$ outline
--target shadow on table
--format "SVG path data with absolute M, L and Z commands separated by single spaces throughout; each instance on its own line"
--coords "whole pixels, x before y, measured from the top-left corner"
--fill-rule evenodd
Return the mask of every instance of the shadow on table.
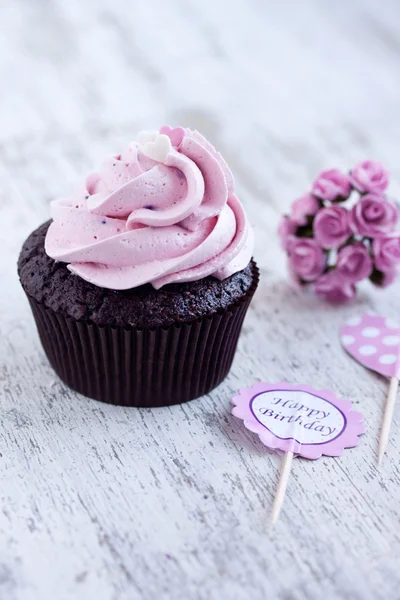
M 340 315 L 345 319 L 347 315 L 361 312 L 375 310 L 375 305 L 374 298 L 361 286 L 355 299 L 346 303 L 332 304 L 314 295 L 311 289 L 303 288 L 297 289 L 291 284 L 287 280 L 281 279 L 273 281 L 267 276 L 261 277 L 259 286 L 255 296 L 254 302 L 257 308 L 264 313 L 282 314 L 286 313 L 288 317 L 294 314 L 304 314 L 317 316 L 320 315 Z

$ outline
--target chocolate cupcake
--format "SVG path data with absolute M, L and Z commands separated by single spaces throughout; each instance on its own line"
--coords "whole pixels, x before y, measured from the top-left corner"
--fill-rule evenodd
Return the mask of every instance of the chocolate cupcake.
M 20 254 L 18 268 L 21 283 L 29 299 L 43 347 L 52 366 L 66 384 L 87 396 L 109 403 L 136 406 L 159 406 L 185 402 L 209 392 L 221 382 L 229 372 L 243 320 L 258 283 L 258 270 L 252 258 L 253 238 L 243 208 L 233 192 L 233 177 L 222 157 L 197 131 L 164 126 L 159 133 L 142 132 L 125 153 L 105 160 L 99 172 L 90 174 L 75 195 L 52 202 L 52 221 L 44 224 L 28 237 Z

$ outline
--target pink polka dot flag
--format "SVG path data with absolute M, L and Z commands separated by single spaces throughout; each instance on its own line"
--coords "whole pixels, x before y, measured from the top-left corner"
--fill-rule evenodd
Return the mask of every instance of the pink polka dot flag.
M 390 383 L 383 418 L 379 442 L 378 455 L 378 464 L 381 463 L 387 447 L 400 378 L 400 326 L 390 319 L 378 315 L 364 314 L 349 320 L 340 332 L 342 344 L 349 354 L 364 366 L 390 379 Z
M 387 377 L 400 377 L 400 326 L 390 319 L 377 315 L 364 314 L 353 318 L 352 317 L 340 331 L 342 344 L 349 354 L 364 366 L 378 373 Z

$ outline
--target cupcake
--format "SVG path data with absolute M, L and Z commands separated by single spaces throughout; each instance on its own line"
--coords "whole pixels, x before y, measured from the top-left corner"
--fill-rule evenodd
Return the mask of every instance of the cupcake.
M 89 174 L 74 195 L 53 201 L 51 207 L 52 220 L 43 224 L 27 238 L 20 253 L 18 268 L 21 283 L 30 303 L 44 350 L 55 371 L 67 385 L 85 395 L 109 403 L 134 406 L 161 406 L 185 402 L 210 392 L 226 377 L 231 366 L 243 320 L 258 283 L 258 270 L 252 258 L 253 236 L 243 209 L 233 190 L 233 177 L 223 158 L 205 138 L 196 131 L 165 126 L 158 132 L 142 132 L 125 153 L 105 159 L 99 172 Z

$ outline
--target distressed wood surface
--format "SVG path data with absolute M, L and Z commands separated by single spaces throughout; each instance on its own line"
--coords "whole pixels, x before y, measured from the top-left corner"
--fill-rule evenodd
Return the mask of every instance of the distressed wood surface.
M 392 194 L 400 196 L 399 140 L 400 136 L 400 9 L 397 1 L 353 0 L 349 2 L 233 0 L 202 2 L 183 0 L 127 2 L 120 0 L 17 0 L 0 3 L 0 208 L 1 212 L 0 377 L 0 600 L 232 600 L 399 599 L 400 503 L 399 483 L 400 406 L 396 410 L 387 455 L 380 473 L 376 467 L 377 438 L 387 382 L 352 362 L 339 347 L 338 328 L 346 317 L 366 308 L 397 318 L 400 283 L 383 293 L 364 287 L 354 305 L 334 310 L 289 288 L 275 232 L 280 213 L 305 189 L 319 169 L 337 166 L 344 169 L 365 157 L 379 158 L 392 170 Z M 165 122 L 198 128 L 213 141 L 232 165 L 240 195 L 258 234 L 256 254 L 263 279 L 246 321 L 231 375 L 213 394 L 186 405 L 154 410 L 140 410 L 102 405 L 71 392 L 55 376 L 42 351 L 28 306 L 17 280 L 15 264 L 21 244 L 30 231 L 49 216 L 49 200 L 70 191 L 78 179 L 105 155 L 123 148 L 139 129 L 155 127 Z M 332 388 L 365 413 L 368 429 L 358 448 L 346 451 L 340 459 L 296 460 L 279 524 L 272 530 L 267 521 L 278 476 L 279 460 L 230 414 L 230 398 L 236 389 L 259 380 L 284 380 Z

